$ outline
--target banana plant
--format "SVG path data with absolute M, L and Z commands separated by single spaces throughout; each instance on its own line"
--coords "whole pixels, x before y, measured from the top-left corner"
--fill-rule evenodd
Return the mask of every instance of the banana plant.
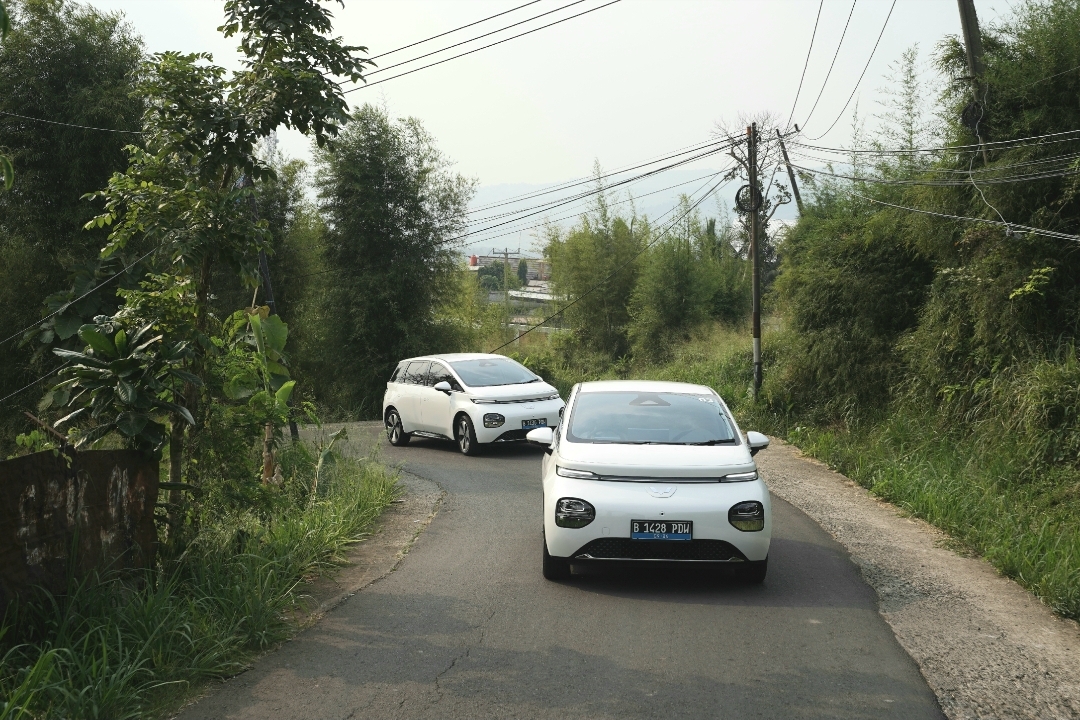
M 288 403 L 295 385 L 286 366 L 285 346 L 288 336 L 288 327 L 279 316 L 269 314 L 269 309 L 264 306 L 242 311 L 234 315 L 232 320 L 235 346 L 245 346 L 248 359 L 225 381 L 225 394 L 233 399 L 248 399 L 248 404 L 265 418 L 265 429 L 263 443 L 263 482 L 267 484 L 273 478 L 275 466 L 273 455 L 274 429 L 286 422 L 289 414 Z
M 55 349 L 53 353 L 68 363 L 60 372 L 61 381 L 50 389 L 39 404 L 39 409 L 68 408 L 74 410 L 56 421 L 54 427 L 83 423 L 89 427 L 74 443 L 77 448 L 93 444 L 113 431 L 119 433 L 132 448 L 155 452 L 160 450 L 167 437 L 166 428 L 160 419 L 172 413 L 194 426 L 194 420 L 187 408 L 172 401 L 178 393 L 173 389 L 183 383 L 200 384 L 199 377 L 180 369 L 184 360 L 192 351 L 186 341 L 163 345 L 161 335 L 151 335 L 152 323 L 145 324 L 131 333 L 111 318 L 97 318 L 98 322 L 81 326 L 77 334 L 86 347 L 81 351 Z

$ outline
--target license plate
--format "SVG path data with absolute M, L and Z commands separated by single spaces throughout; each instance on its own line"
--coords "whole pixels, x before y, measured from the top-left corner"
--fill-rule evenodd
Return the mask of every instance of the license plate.
M 541 427 L 547 427 L 547 420 L 542 418 L 540 419 L 530 419 L 522 421 L 522 430 L 529 430 Z
M 650 520 L 631 520 L 631 540 L 683 540 L 688 541 L 692 539 L 692 521 Z

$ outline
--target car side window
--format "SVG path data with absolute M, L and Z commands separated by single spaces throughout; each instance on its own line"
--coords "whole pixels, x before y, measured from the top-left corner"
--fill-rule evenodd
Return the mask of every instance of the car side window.
M 429 385 L 433 386 L 440 382 L 446 382 L 450 385 L 452 390 L 457 391 L 462 391 L 460 384 L 451 372 L 443 365 L 434 361 L 429 372 Z
M 393 372 L 389 382 L 395 382 L 399 383 L 404 382 L 405 369 L 407 368 L 408 364 L 407 362 L 402 362 L 397 366 Z
M 406 372 L 404 382 L 408 384 L 421 385 L 426 384 L 427 373 L 431 362 L 425 361 L 413 361 L 409 366 Z

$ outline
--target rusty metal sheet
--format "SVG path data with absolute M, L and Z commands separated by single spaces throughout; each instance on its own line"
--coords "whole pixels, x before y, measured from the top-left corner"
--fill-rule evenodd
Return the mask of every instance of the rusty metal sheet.
M 0 613 L 13 598 L 39 585 L 56 594 L 65 590 L 69 571 L 78 576 L 96 568 L 123 569 L 142 567 L 151 562 L 156 535 L 153 514 L 158 492 L 159 462 L 132 449 L 73 452 L 70 458 L 48 451 L 0 462 Z

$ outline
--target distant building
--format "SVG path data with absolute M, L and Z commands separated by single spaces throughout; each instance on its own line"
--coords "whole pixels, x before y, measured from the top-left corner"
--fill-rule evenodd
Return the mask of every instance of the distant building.
M 491 265 L 507 263 L 510 268 L 510 272 L 516 274 L 521 259 L 525 260 L 528 270 L 527 279 L 531 281 L 535 280 L 544 281 L 550 280 L 551 272 L 551 262 L 545 259 L 525 257 L 518 253 L 510 253 L 505 256 L 501 254 L 483 255 L 470 255 L 468 268 L 475 271 Z

